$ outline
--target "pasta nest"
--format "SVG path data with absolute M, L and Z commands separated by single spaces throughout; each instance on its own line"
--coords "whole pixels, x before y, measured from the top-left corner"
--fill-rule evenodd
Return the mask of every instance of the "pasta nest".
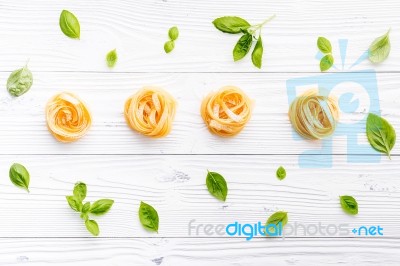
M 252 100 L 239 88 L 232 86 L 225 86 L 215 92 L 212 92 L 205 97 L 201 106 L 201 115 L 209 130 L 214 134 L 224 137 L 229 137 L 238 134 L 245 126 L 251 117 L 252 107 Z
M 339 110 L 338 103 L 336 98 L 319 95 L 317 89 L 312 89 L 299 96 L 291 103 L 289 111 L 289 118 L 295 131 L 305 138 L 310 139 L 323 139 L 333 134 L 339 119 Z
M 72 142 L 78 140 L 86 134 L 91 125 L 91 116 L 85 104 L 74 94 L 67 92 L 62 92 L 52 97 L 48 102 L 46 106 L 46 116 L 47 126 L 52 135 L 58 140 L 62 142 Z
M 126 100 L 124 109 L 124 113 L 127 124 L 134 130 L 144 135 L 156 138 L 164 137 L 170 133 L 175 115 L 176 111 L 176 101 L 170 94 L 161 88 L 153 87 L 144 87 Z

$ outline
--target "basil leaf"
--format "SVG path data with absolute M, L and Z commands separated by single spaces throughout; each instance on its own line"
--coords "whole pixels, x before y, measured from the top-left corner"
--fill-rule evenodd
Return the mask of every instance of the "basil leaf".
M 98 215 L 102 215 L 109 211 L 109 210 L 112 206 L 114 202 L 114 200 L 106 199 L 102 199 L 95 201 L 90 208 L 90 211 L 88 211 L 92 214 Z
M 332 55 L 328 54 L 329 55 L 326 55 L 321 59 L 320 64 L 320 69 L 321 71 L 325 71 L 331 68 L 334 62 L 334 59 Z
M 170 53 L 174 48 L 174 41 L 170 41 L 172 40 L 168 41 L 164 44 L 164 49 L 166 53 Z
M 285 168 L 284 168 L 281 166 L 277 169 L 276 174 L 276 175 L 279 180 L 283 180 L 286 176 L 286 172 Z
M 13 96 L 17 97 L 22 95 L 28 91 L 31 87 L 33 82 L 33 77 L 31 72 L 26 65 L 22 68 L 16 70 L 11 73 L 7 81 L 7 89 L 9 93 Z
M 340 203 L 343 210 L 349 214 L 354 215 L 358 214 L 358 204 L 356 200 L 351 196 L 347 196 L 347 195 L 345 196 L 340 196 Z
M 168 32 L 168 33 L 170 40 L 174 41 L 178 39 L 179 33 L 179 31 L 177 27 L 175 26 L 173 27 L 171 27 Z
M 141 202 L 139 209 L 139 218 L 142 225 L 147 229 L 151 231 L 154 231 L 158 233 L 159 223 L 159 217 L 157 211 L 150 205 L 143 202 Z
M 24 189 L 29 192 L 30 175 L 26 168 L 22 165 L 18 163 L 14 163 L 10 168 L 9 172 L 9 176 L 12 183 L 17 186 Z
M 371 44 L 368 51 L 369 59 L 371 62 L 375 63 L 379 63 L 384 61 L 388 56 L 390 52 L 391 48 L 390 39 L 389 40 L 389 35 L 390 29 L 387 33 L 375 39 Z
M 287 212 L 279 211 L 271 215 L 267 220 L 266 224 L 266 228 L 270 225 L 272 224 L 277 226 L 280 222 L 282 224 L 282 228 L 286 225 L 288 221 L 288 217 Z M 269 226 L 267 234 L 268 233 L 272 233 L 271 234 L 275 233 L 275 229 L 270 227 Z
M 390 159 L 390 153 L 395 144 L 396 140 L 396 133 L 392 125 L 387 121 L 383 118 L 374 114 L 370 113 L 368 116 L 366 126 L 366 132 L 368 140 L 370 144 L 376 151 L 387 154 Z
M 80 38 L 80 25 L 78 20 L 74 14 L 66 10 L 63 10 L 60 15 L 59 24 L 60 27 L 63 33 L 67 36 L 71 38 L 78 39 Z
M 235 46 L 233 50 L 233 55 L 234 61 L 237 61 L 245 57 L 250 50 L 250 49 L 252 45 L 253 37 L 251 34 L 247 33 L 246 33 L 239 39 Z
M 241 33 L 243 29 L 244 30 L 248 29 L 251 25 L 245 20 L 239 17 L 233 16 L 225 16 L 216 19 L 212 22 L 217 29 L 223 32 L 232 34 Z
M 329 40 L 323 37 L 319 37 L 317 41 L 317 45 L 320 51 L 323 53 L 327 54 L 332 52 L 332 48 L 331 44 Z
M 260 69 L 262 65 L 263 47 L 261 35 L 259 36 L 254 49 L 252 53 L 252 59 L 253 65 Z
M 99 235 L 99 229 L 98 225 L 96 221 L 87 219 L 85 222 L 86 227 L 87 229 L 92 235 L 97 236 Z
M 67 201 L 68 203 L 71 208 L 72 209 L 77 212 L 80 212 L 82 208 L 82 202 L 74 196 L 66 196 Z
M 90 202 L 87 202 L 83 205 L 81 213 L 82 212 L 83 213 L 87 213 L 89 210 L 91 205 Z
M 85 198 L 87 193 L 87 187 L 85 183 L 79 182 L 77 183 L 76 183 L 73 190 L 73 194 L 76 199 L 82 203 L 82 202 Z
M 227 184 L 223 176 L 218 173 L 208 171 L 208 173 L 206 179 L 206 185 L 211 195 L 220 200 L 225 201 L 227 196 L 228 190 Z
M 106 57 L 106 61 L 109 68 L 113 68 L 115 65 L 118 59 L 118 55 L 117 54 L 116 49 L 114 49 L 107 53 Z

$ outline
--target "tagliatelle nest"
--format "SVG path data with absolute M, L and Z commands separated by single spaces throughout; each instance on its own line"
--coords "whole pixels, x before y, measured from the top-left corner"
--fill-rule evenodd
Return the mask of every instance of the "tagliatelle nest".
M 302 136 L 309 139 L 321 139 L 329 136 L 334 133 L 339 116 L 339 109 L 337 99 L 330 97 L 319 95 L 317 89 L 312 89 L 299 96 L 291 103 L 289 111 L 289 118 L 294 129 Z
M 226 86 L 215 92 L 210 93 L 203 101 L 201 107 L 201 115 L 209 130 L 215 134 L 224 137 L 229 137 L 238 134 L 245 126 L 251 117 L 252 105 L 252 101 L 243 91 L 236 87 L 232 86 Z
M 72 142 L 78 140 L 86 134 L 91 125 L 91 116 L 86 106 L 78 97 L 71 93 L 67 92 L 62 92 L 52 97 L 47 104 L 46 109 L 46 119 L 48 128 L 52 135 L 58 140 L 62 142 Z
M 169 134 L 171 130 L 176 111 L 176 101 L 170 94 L 161 88 L 151 87 L 145 87 L 135 93 L 135 94 L 128 98 L 125 104 L 124 112 L 125 118 L 129 126 L 133 129 L 144 135 L 156 138 L 163 137 Z

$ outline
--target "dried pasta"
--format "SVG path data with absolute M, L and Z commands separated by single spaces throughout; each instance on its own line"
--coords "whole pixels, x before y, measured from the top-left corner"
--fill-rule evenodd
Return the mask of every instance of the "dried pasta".
M 336 98 L 319 95 L 317 89 L 311 89 L 298 97 L 291 103 L 289 111 L 289 118 L 294 129 L 302 136 L 309 139 L 321 139 L 332 135 L 335 130 L 337 122 L 339 118 L 339 110 L 337 100 Z
M 78 140 L 86 134 L 91 125 L 91 116 L 86 106 L 78 97 L 71 93 L 67 92 L 62 92 L 52 97 L 47 104 L 46 109 L 46 117 L 48 129 L 56 139 L 62 142 L 72 142 Z
M 233 86 L 226 86 L 215 92 L 210 93 L 203 101 L 201 107 L 201 115 L 209 130 L 218 136 L 227 137 L 233 136 L 239 133 L 250 119 L 252 110 L 252 100 L 240 89 Z
M 124 109 L 124 113 L 127 124 L 134 130 L 144 135 L 156 138 L 164 137 L 170 133 L 175 115 L 176 111 L 176 101 L 170 94 L 161 88 L 151 87 L 145 87 L 138 91 L 126 100 Z

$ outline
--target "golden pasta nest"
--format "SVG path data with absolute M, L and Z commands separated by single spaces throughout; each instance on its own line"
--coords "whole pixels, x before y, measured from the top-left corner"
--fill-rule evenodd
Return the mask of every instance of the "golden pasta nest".
M 224 137 L 229 137 L 238 134 L 245 126 L 251 117 L 252 107 L 252 100 L 240 89 L 233 86 L 225 86 L 215 92 L 211 92 L 203 101 L 201 107 L 201 115 L 211 133 Z
M 72 142 L 78 140 L 86 134 L 91 125 L 91 116 L 85 104 L 74 94 L 67 92 L 62 92 L 52 97 L 47 104 L 46 109 L 46 117 L 48 129 L 56 139 L 62 142 Z
M 125 118 L 129 126 L 133 129 L 144 135 L 156 138 L 164 137 L 170 133 L 175 115 L 176 111 L 176 101 L 170 94 L 161 88 L 153 87 L 144 87 L 128 98 L 125 103 L 124 112 Z
M 334 133 L 339 116 L 339 110 L 337 100 L 336 98 L 319 95 L 317 89 L 312 89 L 297 97 L 291 104 L 289 111 L 289 118 L 294 129 L 302 136 L 309 139 L 321 139 L 329 136 Z

